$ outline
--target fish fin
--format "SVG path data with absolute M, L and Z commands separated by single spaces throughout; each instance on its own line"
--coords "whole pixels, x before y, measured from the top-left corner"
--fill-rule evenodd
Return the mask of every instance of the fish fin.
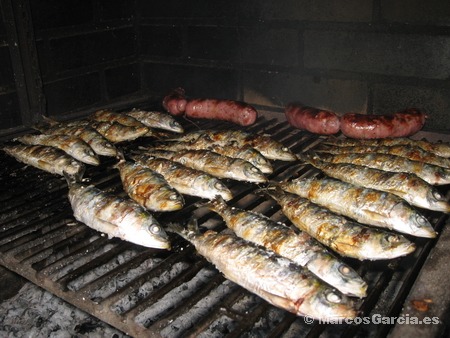
M 201 207 L 205 207 L 209 209 L 214 211 L 217 210 L 221 210 L 223 207 L 227 207 L 228 206 L 226 202 L 222 196 L 220 195 L 216 195 L 212 200 L 204 202 L 201 202 L 195 203 L 195 206 L 200 208 Z
M 74 174 L 70 174 L 65 171 L 63 171 L 63 174 L 69 187 L 69 188 L 74 184 L 80 182 L 81 182 L 82 178 L 83 172 L 78 175 L 79 174 L 72 175 Z
M 117 158 L 120 164 L 121 163 L 122 163 L 126 161 L 124 152 L 122 148 L 118 147 L 116 147 L 117 149 Z

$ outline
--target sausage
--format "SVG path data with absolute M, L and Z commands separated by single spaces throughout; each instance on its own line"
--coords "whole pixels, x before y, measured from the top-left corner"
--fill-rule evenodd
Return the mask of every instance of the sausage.
M 340 121 L 338 115 L 333 112 L 291 103 L 285 108 L 285 115 L 289 124 L 296 128 L 303 129 L 313 133 L 324 135 L 330 135 L 338 133 L 340 129 Z
M 414 108 L 410 108 L 403 111 L 397 112 L 391 115 L 373 115 L 348 113 L 343 115 L 341 118 L 341 130 L 344 135 L 351 138 L 368 139 L 372 139 L 392 137 L 407 137 L 412 135 L 419 131 L 423 126 L 427 117 L 426 113 Z
M 213 99 L 186 99 L 183 88 L 178 88 L 163 99 L 163 107 L 170 113 L 174 115 L 181 115 L 184 113 L 185 116 L 195 118 L 210 119 L 214 119 L 231 122 L 243 126 L 254 124 L 258 116 L 257 110 L 249 104 L 240 101 Z
M 187 101 L 185 97 L 185 92 L 183 88 L 176 88 L 170 93 L 164 97 L 162 104 L 164 108 L 165 109 L 171 114 L 177 116 L 182 115 L 185 111 Z

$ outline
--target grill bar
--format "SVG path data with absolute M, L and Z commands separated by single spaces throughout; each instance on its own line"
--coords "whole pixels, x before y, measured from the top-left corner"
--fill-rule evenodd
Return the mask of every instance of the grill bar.
M 0 194 L 0 264 L 24 277 L 70 303 L 128 334 L 150 336 L 193 337 L 210 335 L 228 337 L 256 336 L 277 337 L 316 337 L 322 334 L 333 336 L 385 336 L 390 329 L 390 325 L 335 325 L 305 324 L 303 319 L 273 307 L 253 294 L 227 280 L 205 260 L 196 253 L 194 248 L 176 235 L 170 234 L 174 248 L 170 252 L 145 248 L 115 239 L 110 239 L 74 220 L 67 197 L 67 186 L 63 179 L 23 165 L 2 153 L 0 157 L 5 164 L 0 171 L 0 179 L 5 188 Z M 369 285 L 368 295 L 361 303 L 360 309 L 363 314 L 379 313 L 391 316 L 398 314 L 420 269 L 437 240 L 414 239 L 418 249 L 412 255 L 386 262 L 362 262 L 346 258 L 341 259 L 356 269 Z M 267 133 L 299 154 L 321 143 L 321 138 L 292 128 L 285 122 L 262 117 L 249 131 L 257 133 Z M 255 191 L 259 186 L 250 183 L 225 181 L 235 196 L 229 203 L 234 206 L 263 213 L 277 221 L 287 222 L 278 205 Z M 226 229 L 222 219 L 214 213 L 193 204 L 200 200 L 186 196 L 187 205 L 179 212 L 154 214 L 162 224 L 185 221 L 194 214 L 201 228 Z M 102 189 L 124 195 L 117 169 L 112 169 L 115 159 L 103 159 L 99 167 L 87 167 L 86 176 L 89 182 Z M 321 174 L 311 167 L 299 162 L 295 164 L 275 161 L 274 172 L 268 179 L 279 181 L 292 177 L 308 177 Z M 448 217 L 436 212 L 423 212 L 439 232 Z M 198 126 L 203 129 L 240 128 L 235 126 L 202 120 Z M 126 147 L 134 147 L 149 141 L 137 140 Z M 188 132 L 198 127 L 187 123 L 185 128 Z

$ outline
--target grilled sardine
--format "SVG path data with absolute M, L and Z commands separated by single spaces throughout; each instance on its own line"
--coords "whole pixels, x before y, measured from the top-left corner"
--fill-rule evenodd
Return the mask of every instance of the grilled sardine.
M 169 185 L 162 175 L 137 163 L 132 163 L 121 159 L 115 166 L 119 170 L 124 189 L 129 196 L 138 203 L 146 208 L 146 209 L 154 211 L 172 211 L 181 209 L 184 204 L 184 199 L 174 188 Z
M 184 142 L 180 141 L 176 142 L 171 141 L 167 142 L 160 142 L 152 144 L 153 148 L 173 151 L 188 150 L 209 150 L 222 155 L 234 158 L 239 158 L 249 162 L 265 174 L 269 174 L 273 172 L 273 168 L 269 160 L 268 160 L 256 149 L 248 145 L 239 146 L 233 143 L 230 143 L 225 146 L 215 144 L 207 137 L 202 137 L 192 142 Z
M 335 163 L 347 163 L 393 172 L 402 172 L 414 174 L 430 184 L 435 185 L 441 185 L 450 184 L 450 168 L 446 168 L 418 161 L 413 161 L 401 156 L 386 154 L 374 153 L 360 154 L 356 153 L 340 154 L 334 154 L 320 153 L 320 159 L 326 162 Z
M 351 184 L 334 179 L 328 178 L 321 179 L 313 178 L 301 178 L 288 181 L 279 184 L 282 189 L 308 199 L 337 213 L 350 217 L 361 223 L 394 230 L 403 233 L 419 237 L 423 237 L 432 238 L 436 237 L 436 233 L 427 219 L 401 198 L 390 193 L 380 191 Z
M 92 165 L 99 165 L 100 163 L 98 156 L 89 145 L 80 138 L 76 136 L 64 135 L 28 134 L 16 138 L 16 140 L 24 144 L 31 145 L 38 145 L 49 146 L 60 149 L 77 160 L 84 163 Z
M 416 140 L 408 138 L 394 138 L 372 139 L 351 139 L 347 138 L 343 139 L 334 138 L 330 138 L 323 141 L 323 143 L 335 146 L 345 146 L 343 147 L 352 146 L 384 146 L 405 145 L 409 145 L 420 148 L 426 151 L 434 154 L 439 156 L 449 158 L 450 156 L 450 144 L 446 142 L 432 142 L 424 140 Z
M 209 230 L 205 234 L 200 234 L 197 229 L 191 227 L 185 230 L 172 224 L 171 230 L 176 232 L 194 245 L 198 252 L 215 266 L 225 277 L 264 299 L 271 304 L 300 316 L 307 316 L 318 319 L 354 318 L 357 314 L 353 300 L 339 293 L 316 278 L 313 274 L 288 260 L 238 237 L 232 234 L 219 233 Z
M 268 180 L 260 170 L 248 162 L 241 159 L 237 159 L 222 155 L 206 150 L 186 150 L 177 152 L 162 150 L 154 150 L 150 149 L 145 152 L 149 155 L 174 161 L 195 169 L 204 171 L 218 178 L 227 178 L 242 181 L 261 183 Z
M 280 255 L 289 259 L 301 266 L 306 267 L 318 277 L 345 294 L 353 296 L 362 297 L 366 296 L 367 285 L 364 281 L 352 268 L 340 261 L 319 244 L 312 238 L 305 234 L 299 234 L 284 224 L 276 222 L 261 214 L 244 210 L 239 208 L 231 207 L 222 199 L 219 197 L 210 202 L 203 204 L 197 206 L 204 206 L 217 213 L 224 219 L 227 226 L 231 229 L 240 237 L 246 240 L 265 247 Z
M 74 213 L 74 217 L 79 221 L 96 230 L 106 234 L 110 237 L 117 237 L 130 242 L 147 247 L 166 249 L 171 247 L 168 236 L 155 218 L 141 206 L 128 198 L 124 199 L 104 192 L 91 185 L 88 186 L 69 180 L 69 199 Z
M 127 141 L 131 141 L 143 136 L 148 132 L 148 128 L 144 126 L 140 127 L 127 126 L 116 122 L 111 123 L 94 121 L 90 125 L 100 133 L 104 137 L 110 142 L 117 143 Z
M 420 148 L 409 146 L 411 145 L 383 146 L 365 146 L 343 147 L 332 147 L 324 145 L 316 150 L 316 152 L 323 152 L 335 154 L 358 153 L 366 154 L 367 153 L 378 153 L 395 155 L 407 158 L 414 161 L 418 161 L 435 165 L 447 168 L 450 168 L 450 159 L 438 156 L 432 153 L 430 153 Z
M 294 225 L 299 229 L 306 232 L 323 244 L 343 256 L 355 258 L 361 260 L 373 260 L 390 259 L 406 255 L 415 250 L 415 245 L 403 236 L 378 229 L 371 228 L 349 220 L 341 215 L 336 214 L 325 208 L 311 202 L 307 199 L 294 194 L 283 191 L 280 187 L 274 186 L 269 186 L 268 189 L 261 190 L 273 198 L 281 207 L 283 212 Z
M 216 130 L 201 130 L 199 131 L 191 132 L 174 139 L 180 141 L 192 142 L 205 137 L 209 138 L 213 144 L 221 146 L 226 146 L 231 143 L 240 146 L 248 145 L 259 151 L 265 158 L 274 160 L 293 161 L 297 160 L 297 156 L 281 143 L 273 139 L 267 135 L 254 134 L 238 130 L 224 130 L 220 131 Z
M 85 125 L 75 125 L 74 122 L 59 122 L 46 117 L 44 118 L 48 125 L 35 126 L 34 129 L 39 130 L 41 133 L 49 135 L 73 135 L 78 137 L 91 146 L 91 147 L 97 155 L 106 156 L 117 156 L 117 148 L 105 138 L 97 131 L 88 125 L 87 120 Z
M 448 213 L 450 212 L 450 206 L 445 197 L 434 187 L 415 175 L 407 173 L 396 173 L 352 164 L 332 163 L 321 161 L 318 156 L 304 156 L 306 161 L 322 171 L 327 175 L 345 182 L 394 194 L 400 197 L 412 205 L 423 208 Z
M 178 123 L 170 114 L 154 111 L 147 111 L 136 109 L 131 110 L 125 113 L 125 114 L 134 118 L 143 124 L 150 128 L 154 128 L 161 129 L 177 133 L 183 133 L 184 129 L 180 123 Z
M 20 162 L 24 163 L 53 174 L 64 176 L 64 172 L 77 178 L 81 178 L 85 169 L 84 165 L 62 151 L 53 147 L 37 145 L 26 145 L 18 144 L 16 145 L 9 145 L 3 146 L 2 150 Z
M 226 185 L 217 178 L 203 171 L 197 170 L 183 165 L 177 162 L 162 158 L 157 158 L 143 154 L 138 155 L 133 155 L 130 157 L 138 163 L 155 171 L 164 176 L 167 182 L 180 193 L 193 196 L 209 199 L 211 199 L 219 195 L 226 200 L 229 200 L 233 197 L 231 192 Z

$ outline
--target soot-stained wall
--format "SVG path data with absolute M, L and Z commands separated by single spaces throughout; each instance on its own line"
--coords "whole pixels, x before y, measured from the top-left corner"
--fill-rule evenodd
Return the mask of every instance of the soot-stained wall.
M 282 1 L 230 0 L 174 0 L 156 1 L 126 0 L 118 2 L 103 0 L 16 0 L 29 9 L 33 46 L 38 59 L 37 66 L 30 62 L 33 75 L 43 98 L 29 108 L 33 115 L 42 106 L 46 115 L 64 118 L 75 117 L 104 106 L 117 107 L 132 106 L 137 102 L 159 103 L 164 94 L 176 87 L 184 87 L 187 95 L 194 97 L 213 97 L 243 100 L 258 107 L 278 111 L 282 117 L 283 107 L 293 100 L 309 105 L 332 110 L 338 113 L 355 112 L 385 114 L 411 107 L 423 108 L 429 115 L 426 130 L 450 131 L 450 2 L 442 0 L 423 1 L 415 0 L 373 0 L 319 1 L 289 0 Z M 15 54 L 4 12 L 12 0 L 1 0 L 3 17 L 0 26 L 0 60 L 3 66 L 0 72 L 0 100 L 2 129 L 20 126 L 24 123 L 21 112 L 24 92 L 17 84 Z M 32 51 L 24 56 L 34 56 Z

